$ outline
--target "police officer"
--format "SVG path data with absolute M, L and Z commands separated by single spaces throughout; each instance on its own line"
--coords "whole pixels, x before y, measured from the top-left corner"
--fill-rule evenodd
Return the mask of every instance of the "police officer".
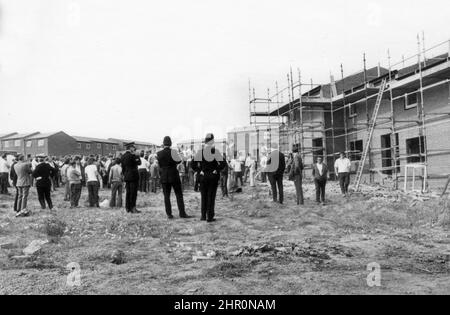
M 166 136 L 163 141 L 164 149 L 157 153 L 157 158 L 160 169 L 160 176 L 161 184 L 163 189 L 166 213 L 169 219 L 173 219 L 170 197 L 172 188 L 173 188 L 176 196 L 180 218 L 191 218 L 185 213 L 185 208 L 181 181 L 177 165 L 183 161 L 176 150 L 171 149 L 172 141 L 170 137 Z
M 201 221 L 214 222 L 215 210 L 215 202 L 218 185 L 220 178 L 220 172 L 226 167 L 226 163 L 223 158 L 222 154 L 214 146 L 214 134 L 207 134 L 205 140 L 205 144 L 202 150 L 199 151 L 195 157 L 192 167 L 194 171 L 199 173 L 199 177 L 201 196 Z
M 141 163 L 140 156 L 136 154 L 136 148 L 134 143 L 129 143 L 125 145 L 127 151 L 123 155 L 121 159 L 122 169 L 126 186 L 126 211 L 133 214 L 140 213 L 136 208 L 137 195 L 138 191 L 139 177 L 138 167 Z

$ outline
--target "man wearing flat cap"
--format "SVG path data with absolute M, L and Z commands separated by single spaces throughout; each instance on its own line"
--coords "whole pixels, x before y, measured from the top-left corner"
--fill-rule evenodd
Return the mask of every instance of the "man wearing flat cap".
M 171 149 L 172 141 L 170 137 L 166 136 L 163 141 L 164 149 L 157 153 L 157 159 L 159 164 L 161 185 L 163 189 L 166 213 L 169 219 L 173 219 L 170 196 L 172 187 L 173 188 L 176 196 L 180 218 L 190 218 L 185 211 L 185 206 L 184 202 L 181 182 L 177 165 L 183 161 L 176 150 Z
M 136 208 L 137 195 L 138 191 L 139 177 L 138 167 L 141 163 L 140 157 L 136 153 L 136 148 L 134 143 L 125 144 L 126 148 L 126 151 L 121 158 L 122 168 L 125 184 L 126 182 L 126 211 L 129 213 L 141 213 Z

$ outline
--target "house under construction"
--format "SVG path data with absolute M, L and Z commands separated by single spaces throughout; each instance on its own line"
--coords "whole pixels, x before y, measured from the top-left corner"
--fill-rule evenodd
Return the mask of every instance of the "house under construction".
M 265 90 L 264 96 L 257 96 L 255 90 L 249 85 L 249 105 L 251 130 L 278 130 L 281 149 L 287 153 L 298 147 L 306 165 L 311 165 L 317 156 L 324 156 L 329 166 L 333 165 L 340 152 L 345 152 L 352 161 L 353 183 L 358 187 L 361 182 L 380 182 L 388 178 L 392 179 L 396 188 L 403 184 L 405 179 L 409 179 L 407 189 L 417 178 L 414 188 L 426 191 L 430 186 L 442 187 L 450 172 L 450 40 L 428 49 L 418 39 L 418 53 L 408 58 L 404 58 L 398 63 L 392 64 L 389 55 L 387 65 L 367 69 L 364 57 L 364 68 L 361 72 L 346 76 L 341 65 L 341 77 L 337 80 L 331 75 L 330 82 L 323 84 L 303 83 L 299 69 L 295 75 L 292 70 L 287 76 L 287 84 L 281 89 L 276 82 L 274 95 Z

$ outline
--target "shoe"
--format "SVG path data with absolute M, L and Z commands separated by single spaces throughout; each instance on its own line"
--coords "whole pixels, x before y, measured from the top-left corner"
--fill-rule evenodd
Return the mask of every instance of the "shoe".
M 16 214 L 16 217 L 26 217 L 30 215 L 30 211 L 26 209 L 24 209 L 22 210 Z
M 169 215 L 167 216 L 169 220 L 175 219 L 174 218 L 174 216 L 173 215 Z
M 199 219 L 202 221 L 206 221 L 206 218 L 201 217 L 203 218 Z
M 131 210 L 131 213 L 134 214 L 139 214 L 142 212 L 138 210 L 135 208 Z
M 216 219 L 210 219 L 206 221 L 209 223 L 211 223 L 216 221 Z
M 180 215 L 180 218 L 187 219 L 191 218 L 193 217 L 186 214 L 182 215 Z

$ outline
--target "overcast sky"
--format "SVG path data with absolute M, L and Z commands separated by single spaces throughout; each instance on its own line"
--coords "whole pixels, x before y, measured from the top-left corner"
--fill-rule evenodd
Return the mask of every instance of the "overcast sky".
M 215 132 L 217 138 L 225 136 L 226 128 L 248 124 L 248 78 L 252 80 L 258 92 L 264 94 L 267 87 L 274 88 L 275 79 L 284 84 L 290 66 L 301 68 L 304 78 L 313 78 L 315 82 L 327 82 L 331 71 L 337 77 L 341 61 L 347 74 L 362 69 L 362 54 L 366 51 L 369 67 L 386 62 L 388 48 L 395 60 L 417 52 L 416 34 L 425 31 L 426 44 L 433 45 L 449 39 L 450 6 L 448 0 L 342 1 L 256 0 L 167 0 L 163 1 L 123 0 L 0 0 L 0 133 L 12 131 L 65 131 L 72 134 L 85 136 L 127 138 L 161 143 L 163 135 L 171 135 L 176 139 L 203 137 L 206 130 Z

